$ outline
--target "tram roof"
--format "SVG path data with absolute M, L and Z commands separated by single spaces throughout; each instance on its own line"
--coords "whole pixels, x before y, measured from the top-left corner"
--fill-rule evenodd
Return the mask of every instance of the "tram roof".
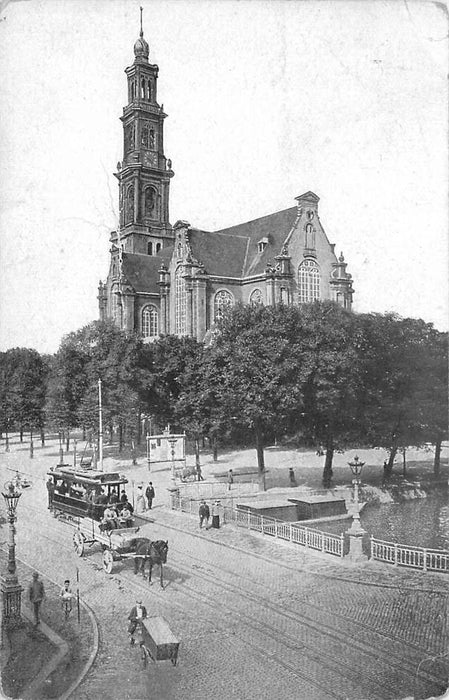
M 77 470 L 74 468 L 67 465 L 57 465 L 48 472 L 49 476 L 62 478 L 71 480 L 81 484 L 91 485 L 116 485 L 129 483 L 126 477 L 115 472 L 101 472 L 90 469 Z

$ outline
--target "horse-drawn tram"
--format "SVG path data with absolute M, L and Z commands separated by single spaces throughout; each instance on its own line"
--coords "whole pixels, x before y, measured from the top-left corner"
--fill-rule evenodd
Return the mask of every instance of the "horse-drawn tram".
M 56 517 L 62 515 L 77 523 L 77 528 L 73 536 L 74 547 L 79 557 L 83 556 L 86 547 L 98 542 L 103 548 L 103 567 L 108 574 L 112 572 L 114 561 L 128 556 L 133 557 L 133 544 L 140 527 L 134 527 L 133 508 L 127 499 L 125 487 L 129 480 L 117 473 L 100 472 L 89 469 L 79 471 L 64 464 L 51 469 L 48 475 L 53 482 L 52 509 Z
M 114 562 L 129 558 L 134 560 L 135 573 L 141 570 L 145 576 L 145 564 L 149 562 L 149 578 L 150 584 L 153 565 L 160 566 L 160 582 L 163 587 L 162 564 L 166 562 L 168 543 L 161 541 L 151 542 L 148 538 L 138 536 L 139 528 L 134 525 L 133 506 L 129 503 L 124 486 L 129 482 L 125 477 L 117 473 L 100 472 L 89 469 L 77 470 L 67 465 L 59 465 L 48 472 L 52 486 L 52 510 L 56 516 L 63 515 L 76 523 L 77 528 L 73 536 L 73 543 L 78 556 L 82 557 L 87 546 L 91 547 L 95 543 L 100 544 L 103 550 L 103 567 L 106 573 L 112 573 Z

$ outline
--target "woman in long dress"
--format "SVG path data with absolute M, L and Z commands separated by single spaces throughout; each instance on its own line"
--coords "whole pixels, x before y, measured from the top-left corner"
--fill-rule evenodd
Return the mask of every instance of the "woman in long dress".
M 143 513 L 145 510 L 145 499 L 143 491 L 143 486 L 139 485 L 137 489 L 136 508 L 136 512 L 139 513 Z

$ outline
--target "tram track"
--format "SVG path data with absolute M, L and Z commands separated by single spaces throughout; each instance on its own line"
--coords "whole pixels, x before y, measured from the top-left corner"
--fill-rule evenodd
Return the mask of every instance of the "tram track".
M 275 654 L 268 654 L 271 660 L 299 679 L 326 693 L 326 697 L 335 700 L 347 700 L 347 694 L 338 693 L 333 689 L 317 681 L 322 673 L 322 662 L 316 670 L 316 674 L 312 676 L 307 673 L 299 671 L 296 665 Z M 229 632 L 225 626 L 220 631 L 226 637 L 227 642 L 235 646 L 250 647 L 260 658 L 267 659 L 267 645 L 256 644 L 252 638 L 252 632 L 260 632 L 257 626 L 252 623 L 247 626 L 251 632 L 250 637 Z M 211 596 L 206 597 L 198 595 L 194 589 L 190 587 L 187 593 L 180 586 L 177 590 L 177 594 L 186 597 L 190 602 L 194 599 L 204 606 L 213 610 L 208 616 L 201 612 L 201 618 L 210 625 L 217 626 L 217 601 Z M 108 579 L 119 584 L 126 580 L 126 586 L 135 591 L 140 596 L 151 593 L 156 594 L 155 588 L 136 580 L 124 572 L 108 575 Z M 195 612 L 189 613 L 185 604 L 174 598 L 169 601 L 161 601 L 168 609 L 177 608 L 184 617 L 188 616 L 197 620 L 199 615 L 197 607 Z M 66 548 L 67 544 L 66 538 L 56 537 L 41 533 L 41 537 L 59 546 Z M 103 567 L 94 560 L 83 557 L 87 565 L 95 570 L 102 571 Z M 272 631 L 269 627 L 264 631 L 266 636 L 273 638 Z M 98 626 L 102 629 L 101 620 L 95 615 Z M 303 647 L 296 645 L 295 651 L 303 651 Z M 102 638 L 100 633 L 100 648 Z
M 395 638 L 360 622 L 356 622 L 344 615 L 332 614 L 336 621 L 353 625 L 353 634 L 341 633 L 321 621 L 317 623 L 308 616 L 288 608 L 279 609 L 253 590 L 248 594 L 243 587 L 217 580 L 217 575 L 198 570 L 191 562 L 201 562 L 204 568 L 204 560 L 172 546 L 169 552 L 176 555 L 176 569 L 186 576 L 191 576 L 219 589 L 221 594 L 219 606 L 222 612 L 238 617 L 241 627 L 252 630 L 251 638 L 241 634 L 227 635 L 231 641 L 241 642 L 266 658 L 269 645 L 280 645 L 283 653 L 271 653 L 268 657 L 299 678 L 317 686 L 317 680 L 323 673 L 323 664 L 330 673 L 346 677 L 351 684 L 355 682 L 360 686 L 360 675 L 369 681 L 370 696 L 385 699 L 392 698 L 390 687 L 380 681 L 378 676 L 368 675 L 363 665 L 363 657 L 375 654 L 378 659 L 381 651 L 381 644 L 365 644 L 360 641 L 360 635 L 367 631 L 380 637 Z M 223 593 L 234 595 L 267 613 L 271 620 L 275 615 L 281 628 L 281 633 L 276 626 L 254 621 L 248 614 L 236 611 L 235 606 L 226 605 L 223 600 Z M 201 593 L 184 581 L 181 587 L 175 582 L 170 583 L 170 589 L 176 591 L 177 597 L 186 596 L 190 602 L 193 598 L 201 605 L 217 611 L 217 595 Z M 411 658 L 404 667 L 404 658 L 396 657 L 392 665 L 392 653 L 381 655 L 389 668 L 405 677 L 415 673 L 416 668 Z M 306 640 L 298 644 L 296 639 L 281 626 L 286 621 L 308 630 Z M 137 581 L 124 571 L 111 576 L 125 578 L 128 587 L 147 593 L 153 591 L 149 586 Z M 284 657 L 286 651 L 307 658 L 309 673 L 300 670 L 297 663 L 288 662 Z M 325 652 L 323 648 L 323 640 L 328 644 L 343 646 L 348 650 L 343 655 L 341 651 L 337 663 L 332 648 Z M 360 671 L 355 673 L 353 664 L 344 661 L 355 648 L 358 652 Z M 261 585 L 254 579 L 234 572 L 226 572 L 242 581 L 250 582 L 253 587 Z M 318 687 L 331 697 L 344 698 L 349 696 L 336 694 L 329 686 L 320 683 Z M 44 536 L 61 546 L 66 548 L 66 538 Z M 254 634 L 260 639 L 261 635 L 268 639 L 262 646 L 253 643 Z M 172 599 L 169 604 L 180 609 L 186 614 L 186 606 Z M 423 652 L 422 648 L 400 641 L 401 646 L 405 645 L 415 652 Z M 215 567 L 208 562 L 207 566 L 223 574 L 224 568 Z M 323 610 L 312 602 L 311 607 L 322 614 Z M 373 687 L 378 687 L 382 694 L 374 695 L 372 691 Z M 318 637 L 314 644 L 310 638 L 310 631 Z M 318 666 L 310 676 L 310 667 L 317 664 Z M 86 560 L 94 567 L 98 566 L 93 560 Z M 56 523 L 52 523 L 52 530 L 57 531 Z M 438 680 L 429 676 L 428 681 Z

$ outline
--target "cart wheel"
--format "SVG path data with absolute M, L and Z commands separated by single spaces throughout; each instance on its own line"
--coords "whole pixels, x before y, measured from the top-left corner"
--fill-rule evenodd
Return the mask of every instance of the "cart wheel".
M 103 567 L 106 573 L 110 574 L 112 573 L 114 558 L 113 560 L 113 555 L 111 550 L 110 549 L 106 549 L 103 554 Z
M 80 531 L 76 531 L 73 537 L 73 541 L 76 552 L 80 558 L 81 556 L 82 558 L 84 551 L 84 537 Z

